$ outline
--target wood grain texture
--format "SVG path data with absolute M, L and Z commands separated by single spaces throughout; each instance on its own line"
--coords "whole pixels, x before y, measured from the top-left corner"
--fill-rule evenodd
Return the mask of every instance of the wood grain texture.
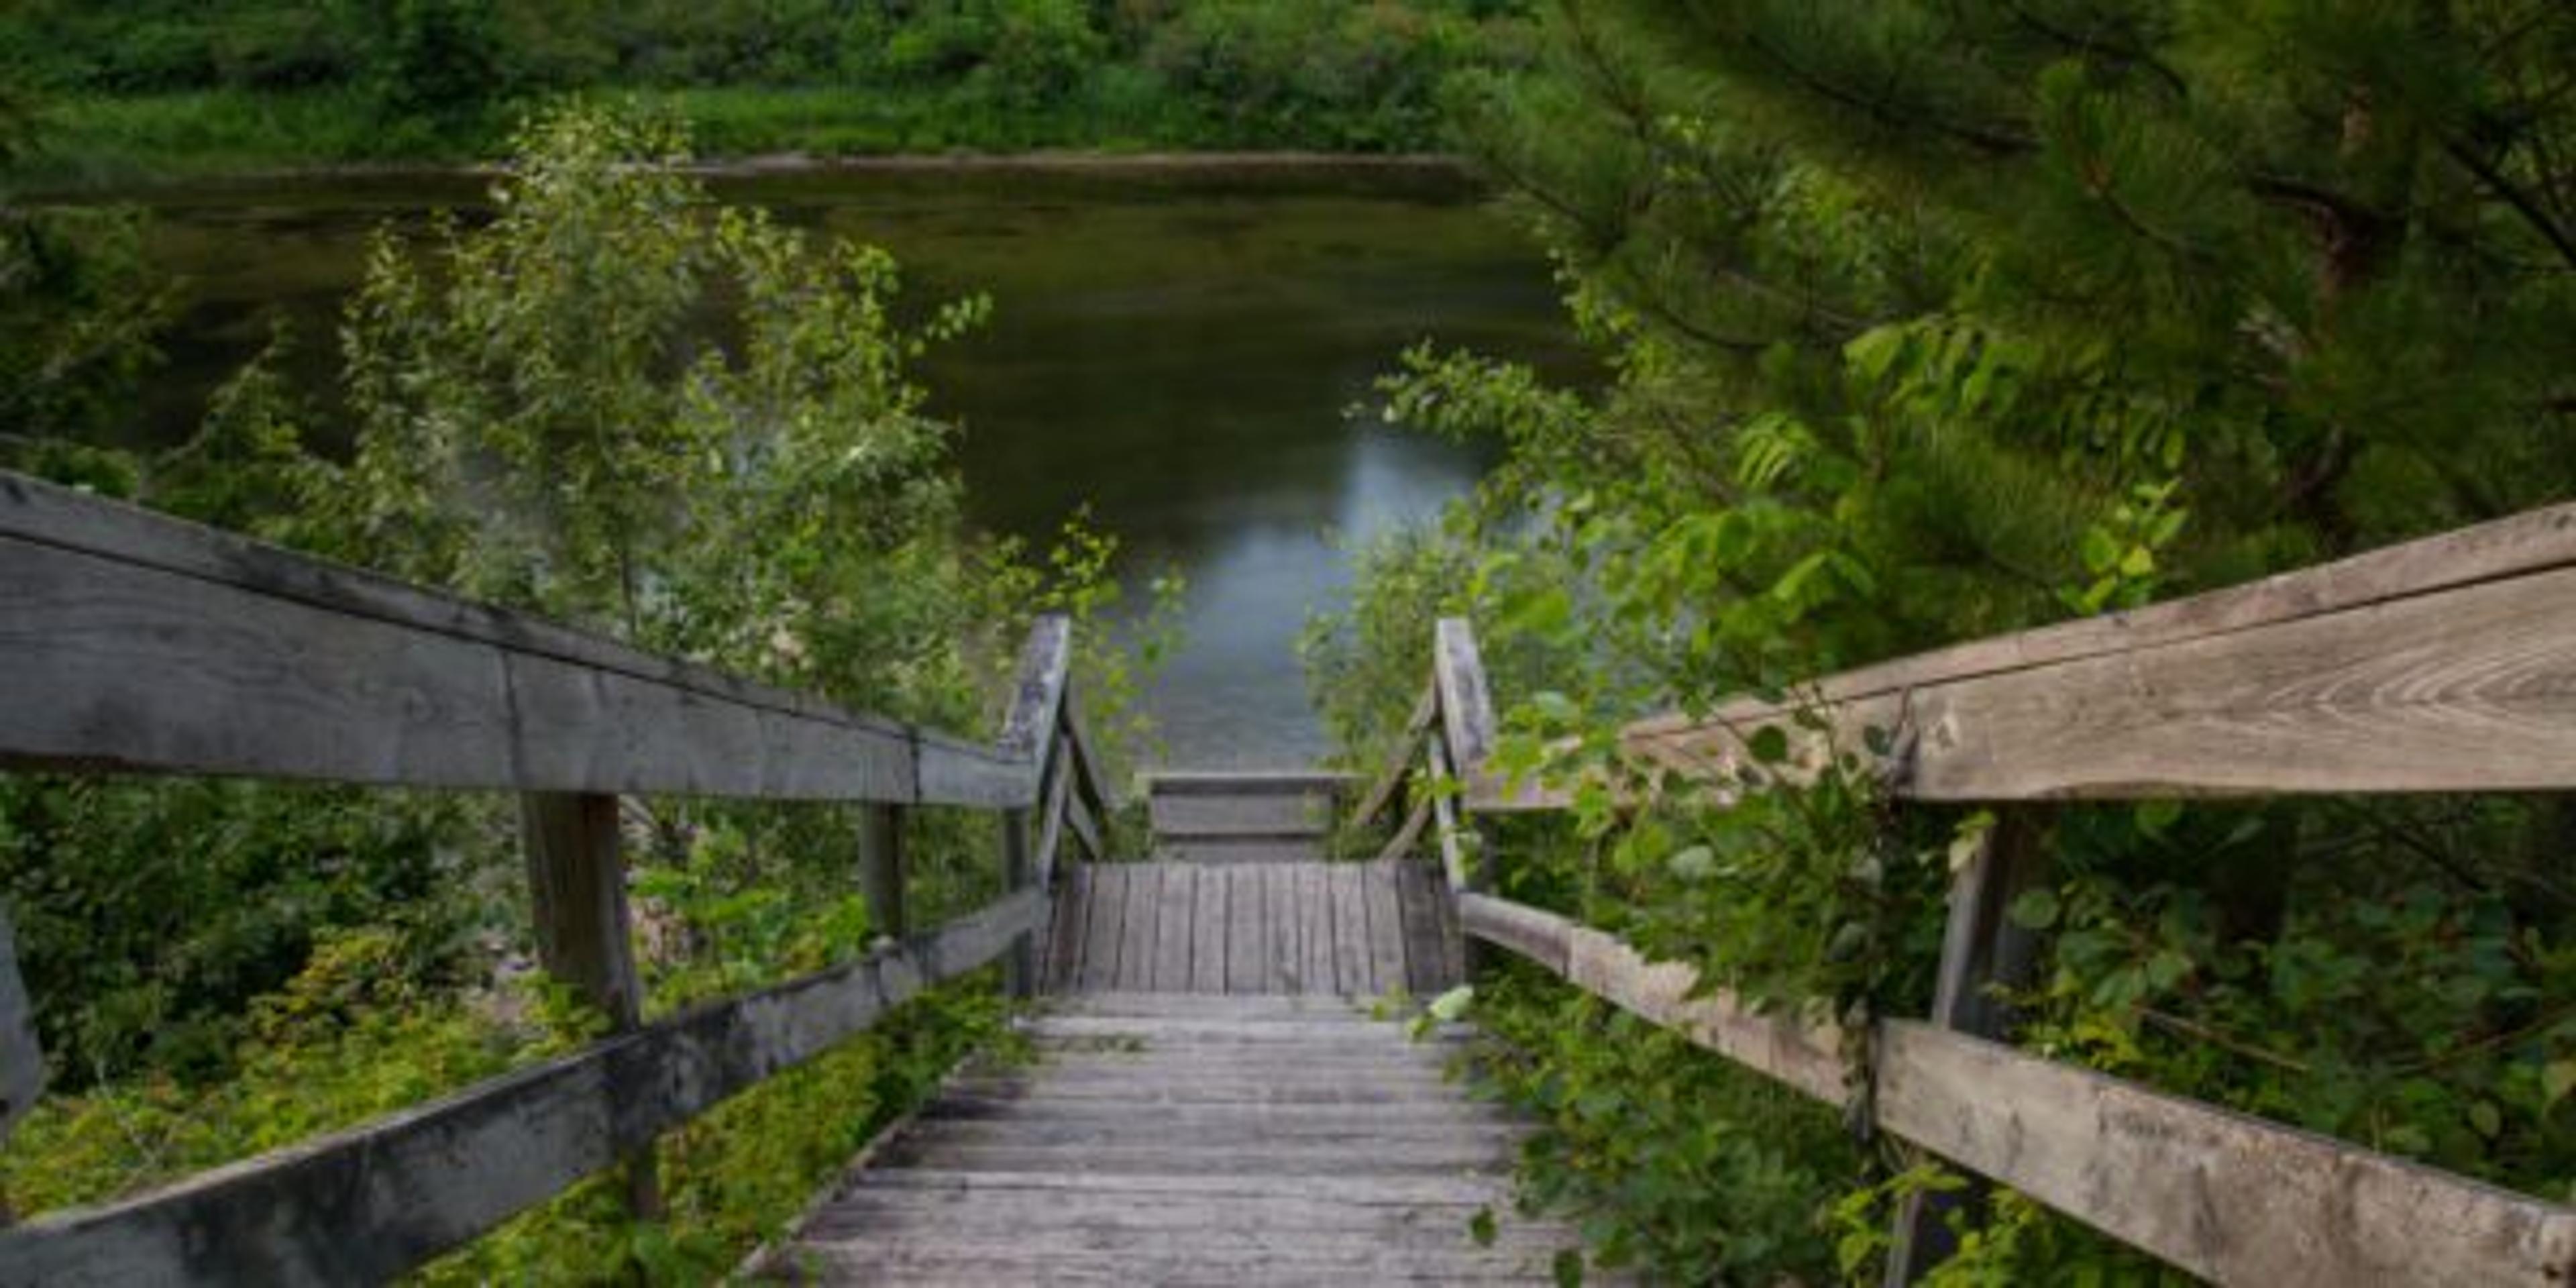
M 1128 878 L 1135 865 L 1111 864 L 1092 867 L 1087 895 L 1090 904 L 1085 943 L 1085 956 L 1079 975 L 1079 988 L 1088 991 L 1102 991 L 1120 988 L 1119 956 L 1124 940 L 1124 915 Z
M 1408 1040 L 1404 1026 L 1367 1020 L 1347 1004 L 1288 997 L 1125 996 L 1067 1000 L 1109 1013 L 1047 1017 L 1030 1026 L 1042 1058 L 1002 1079 L 959 1079 L 803 1223 L 767 1269 L 807 1267 L 826 1282 L 1376 1283 L 1387 1282 L 1552 1282 L 1553 1251 L 1576 1242 L 1570 1227 L 1513 1214 L 1509 1165 L 1527 1128 L 1439 1075 L 1443 1053 Z M 1480 1246 L 1468 1222 L 1488 1208 L 1499 1218 L 1494 1239 Z M 1269 874 L 1235 868 L 1232 880 Z
M 1875 1043 L 1876 1114 L 1879 1127 L 2204 1278 L 2228 1285 L 2563 1284 L 2576 1269 L 2576 1210 L 2030 1055 L 1983 1039 L 1913 1022 L 1888 1022 Z M 1846 1092 L 1837 1031 L 1748 1012 L 1721 994 L 1691 999 L 1692 972 L 1679 964 L 1652 964 L 1610 936 L 1506 901 L 1469 893 L 1459 900 L 1469 930 L 1561 971 L 1578 986 L 1816 1098 L 1839 1104 Z
M 994 751 L 649 654 L 552 623 L 441 595 L 10 475 L 0 475 L 0 599 L 12 608 L 0 625 L 0 703 L 13 717 L 0 734 L 0 762 L 27 768 L 239 775 L 419 787 L 1005 805 L 1026 800 L 1034 784 L 1027 766 Z
M 1197 897 L 1192 928 L 1193 968 L 1190 989 L 1195 992 L 1221 994 L 1226 992 L 1228 953 L 1226 933 L 1232 880 L 1237 874 L 1225 867 L 1200 868 L 1196 875 Z
M 1393 801 L 1409 778 L 1413 763 L 1413 750 L 1439 719 L 1439 688 L 1435 678 L 1418 698 L 1395 743 L 1395 753 L 1388 765 L 1372 783 L 1349 818 L 1351 826 L 1362 829 L 1371 826 Z
M 1291 994 L 1304 991 L 1302 920 L 1299 914 L 1296 865 L 1280 864 L 1263 868 L 1265 928 L 1269 943 L 1269 967 L 1265 992 Z
M 1368 947 L 1371 977 L 1375 992 L 1388 995 L 1407 987 L 1404 929 L 1397 883 L 1397 863 L 1371 863 L 1362 868 L 1362 882 L 1368 921 Z
M 1336 995 L 1339 987 L 1334 954 L 1335 925 L 1326 864 L 1304 864 L 1293 867 L 1297 914 L 1300 922 L 1301 978 L 1304 992 Z
M 1844 747 L 1858 747 L 1865 727 L 1912 731 L 1916 760 L 1900 791 L 1918 800 L 1979 801 L 2249 794 L 2556 790 L 2576 785 L 2576 568 L 2565 565 L 2576 509 L 2564 508 L 2141 613 L 1988 641 L 1825 680 L 1815 687 Z M 1701 721 L 1648 721 L 1627 731 L 1629 748 L 1688 774 L 1711 775 L 1737 762 L 1742 735 L 1787 717 L 1778 707 L 1739 702 Z
M 1118 987 L 1130 991 L 1149 991 L 1154 987 L 1157 965 L 1156 942 L 1161 904 L 1160 892 L 1168 868 L 1161 864 L 1127 865 L 1121 948 L 1117 973 Z
M 1569 973 L 1571 938 L 1576 927 L 1564 917 L 1500 898 L 1467 891 L 1454 895 L 1463 934 L 1502 946 L 1561 977 Z
M 2020 1053 L 1991 1042 L 1911 1022 L 1884 1025 L 1877 1106 L 1881 1126 L 2190 1272 L 2222 1284 L 2334 1287 L 2358 1284 L 2564 1284 L 2576 1266 L 2576 1211 L 2323 1138 Z
M 1435 887 L 1426 866 L 1418 863 L 1402 863 L 1394 868 L 1403 933 L 1407 990 L 1418 998 L 1430 999 L 1451 983 L 1444 976 L 1444 957 L 1439 938 L 1439 915 L 1435 905 Z
M 1054 927 L 1050 935 L 1050 960 L 1048 974 L 1051 993 L 1072 992 L 1080 986 L 1080 972 L 1086 953 L 1090 909 L 1089 890 L 1093 870 L 1091 865 L 1075 864 L 1066 869 L 1054 895 Z
M 715 1104 L 864 1030 L 888 1005 L 993 961 L 1036 926 L 1046 907 L 1034 891 L 1023 891 L 905 947 L 761 992 L 704 1006 L 368 1125 L 234 1164 L 123 1203 L 59 1212 L 0 1233 L 0 1286 L 150 1284 L 328 1285 L 388 1280 L 545 1199 Z
M 1152 987 L 1159 991 L 1186 992 L 1192 984 L 1193 916 L 1198 883 L 1204 873 L 1189 867 L 1162 867 L 1158 906 Z
M 2002 810 L 1953 877 L 1930 1022 L 1935 1026 L 1999 1041 L 2009 1040 L 2013 1017 L 2001 994 L 2032 986 L 2043 943 L 2038 935 L 2012 922 L 2008 910 L 2022 894 L 2048 886 L 2052 867 L 2043 807 L 2023 806 Z M 1884 1279 L 1892 1288 L 1921 1281 L 1956 1252 L 1958 1229 L 1983 1215 L 1987 1196 L 1974 1185 L 1960 1191 L 1911 1193 L 1898 1202 Z
M 1361 870 L 1357 865 L 1339 864 L 1325 868 L 1335 930 L 1334 957 L 1336 989 L 1348 996 L 1373 996 L 1377 990 L 1371 974 L 1371 960 L 1366 948 L 1367 918 L 1364 893 L 1361 888 Z
M 1237 993 L 1261 993 L 1269 991 L 1269 946 L 1265 883 L 1260 868 L 1246 866 L 1234 869 L 1230 885 L 1227 934 L 1227 991 Z

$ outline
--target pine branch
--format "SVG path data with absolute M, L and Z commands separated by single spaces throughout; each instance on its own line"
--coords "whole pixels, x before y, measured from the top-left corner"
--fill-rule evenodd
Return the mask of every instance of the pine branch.
M 2496 167 L 2457 139 L 2444 138 L 2443 145 L 2446 152 L 2521 216 L 2537 232 L 2555 248 L 2570 267 L 2576 267 L 2576 236 L 2550 216 L 2531 194 L 2524 191 Z
M 2025 27 L 2078 52 L 2102 57 L 2119 64 L 2143 67 L 2153 73 L 2180 97 L 2189 98 L 2189 86 L 2181 74 L 2145 50 L 2117 44 L 2079 33 L 2063 30 L 2018 4 L 2005 0 L 2004 8 Z

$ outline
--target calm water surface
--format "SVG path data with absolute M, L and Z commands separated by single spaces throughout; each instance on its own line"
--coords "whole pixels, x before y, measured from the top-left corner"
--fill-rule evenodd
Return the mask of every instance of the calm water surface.
M 767 205 L 794 223 L 887 246 L 904 265 L 916 300 L 983 291 L 996 304 L 992 324 L 923 364 L 936 412 L 964 426 L 961 461 L 974 522 L 1042 545 L 1079 509 L 1124 542 L 1135 581 L 1166 568 L 1186 578 L 1185 642 L 1148 695 L 1174 764 L 1243 766 L 1304 764 L 1323 751 L 1292 644 L 1308 613 L 1338 603 L 1347 574 L 1332 540 L 1426 517 L 1469 487 L 1490 462 L 1470 451 L 1346 417 L 1405 346 L 1426 338 L 1533 361 L 1570 378 L 1583 373 L 1541 256 L 1516 226 L 1441 174 L 1400 171 L 1028 171 L 976 169 L 779 175 L 717 181 L 720 196 Z M 418 226 L 432 208 L 472 206 L 479 181 L 411 176 L 302 180 L 156 193 L 155 254 L 186 278 L 188 306 L 137 440 L 165 440 L 191 425 L 209 388 L 265 342 L 271 315 L 283 313 L 307 341 L 313 375 L 326 371 L 335 311 L 356 280 L 366 232 L 385 221 Z

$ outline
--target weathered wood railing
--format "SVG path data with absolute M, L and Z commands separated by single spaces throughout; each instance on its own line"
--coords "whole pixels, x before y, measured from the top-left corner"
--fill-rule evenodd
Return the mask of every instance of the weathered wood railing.
M 1799 728 L 1792 707 L 1742 700 L 1703 717 L 1667 716 L 1629 726 L 1621 739 L 1627 754 L 1708 781 L 1745 762 L 1751 734 L 1767 726 L 1857 751 L 1872 727 L 1890 736 L 1882 775 L 1903 807 L 1968 801 L 1996 805 L 2000 821 L 1956 878 L 1931 1021 L 1880 1021 L 1868 1047 L 1865 1094 L 1877 1127 L 2189 1271 L 2221 1283 L 2255 1285 L 2576 1283 L 2576 1210 L 2068 1065 L 2006 1046 L 1992 987 L 2024 982 L 2035 946 L 2003 917 L 2015 894 L 2048 880 L 2034 813 L 2050 801 L 2263 794 L 2540 791 L 2576 788 L 2576 505 L 2537 512 L 2191 599 L 1960 646 L 1822 679 L 1803 710 L 1824 717 L 1828 734 Z M 1433 825 L 1470 935 L 1514 951 L 1585 990 L 1822 1101 L 1852 1098 L 1839 1032 L 1748 1008 L 1723 991 L 1696 997 L 1690 967 L 1647 961 L 1616 937 L 1496 896 L 1471 844 L 1475 816 L 1562 807 L 1562 794 L 1503 781 L 1489 765 L 1496 727 L 1476 644 L 1464 621 L 1439 623 L 1432 684 L 1410 723 L 1404 751 L 1359 806 L 1362 825 L 1380 816 L 1411 775 L 1458 782 L 1458 793 L 1420 792 L 1392 848 L 1408 848 Z M 1944 1230 L 1919 1207 L 1900 1218 L 1890 1280 L 1910 1279 L 1941 1254 Z
M 1099 859 L 1112 798 L 1081 735 L 1068 682 L 1069 626 L 1063 617 L 1040 618 L 1022 656 L 1018 689 L 998 744 L 987 747 L 836 707 L 558 626 L 0 472 L 0 768 L 57 772 L 215 775 L 520 793 L 540 958 L 612 1017 L 607 1040 L 387 1118 L 216 1170 L 126 1202 L 47 1215 L 0 1232 L 0 1286 L 185 1282 L 332 1284 L 388 1279 L 594 1174 L 644 1153 L 659 1133 L 857 1033 L 925 987 L 1003 960 L 1011 988 L 1035 987 L 1033 937 L 1045 925 L 1047 876 L 1068 832 Z M 630 943 L 617 800 L 623 794 L 862 803 L 871 810 L 858 859 L 883 939 L 846 965 L 644 1024 Z M 928 933 L 907 935 L 901 811 L 925 805 L 1001 811 L 1004 896 Z M 4 924 L 0 927 L 0 1133 L 24 1114 L 44 1070 Z M 650 1168 L 632 1167 L 634 1199 L 652 1203 Z

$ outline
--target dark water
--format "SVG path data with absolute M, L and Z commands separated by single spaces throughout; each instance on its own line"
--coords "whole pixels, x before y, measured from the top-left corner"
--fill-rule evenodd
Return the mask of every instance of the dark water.
M 1149 169 L 1055 173 L 977 169 L 761 176 L 718 181 L 720 196 L 770 206 L 791 222 L 884 245 L 904 264 L 917 299 L 984 291 L 995 300 L 993 323 L 923 364 L 937 412 L 962 424 L 969 512 L 977 524 L 1044 544 L 1078 508 L 1124 542 L 1135 577 L 1174 568 L 1187 580 L 1183 645 L 1148 696 L 1174 764 L 1302 764 L 1322 751 L 1292 643 L 1309 612 L 1337 603 L 1347 576 L 1328 534 L 1358 536 L 1431 513 L 1470 486 L 1488 462 L 1471 451 L 1347 418 L 1404 346 L 1427 338 L 1535 361 L 1569 376 L 1580 371 L 1544 262 L 1519 229 L 1447 176 L 1391 170 L 1189 172 Z M 334 315 L 357 275 L 364 235 L 379 223 L 418 224 L 433 207 L 470 205 L 480 189 L 471 179 L 369 176 L 156 193 L 155 254 L 187 278 L 189 304 L 137 439 L 167 439 L 191 425 L 209 388 L 260 346 L 281 312 L 306 340 L 314 376 L 326 370 Z

